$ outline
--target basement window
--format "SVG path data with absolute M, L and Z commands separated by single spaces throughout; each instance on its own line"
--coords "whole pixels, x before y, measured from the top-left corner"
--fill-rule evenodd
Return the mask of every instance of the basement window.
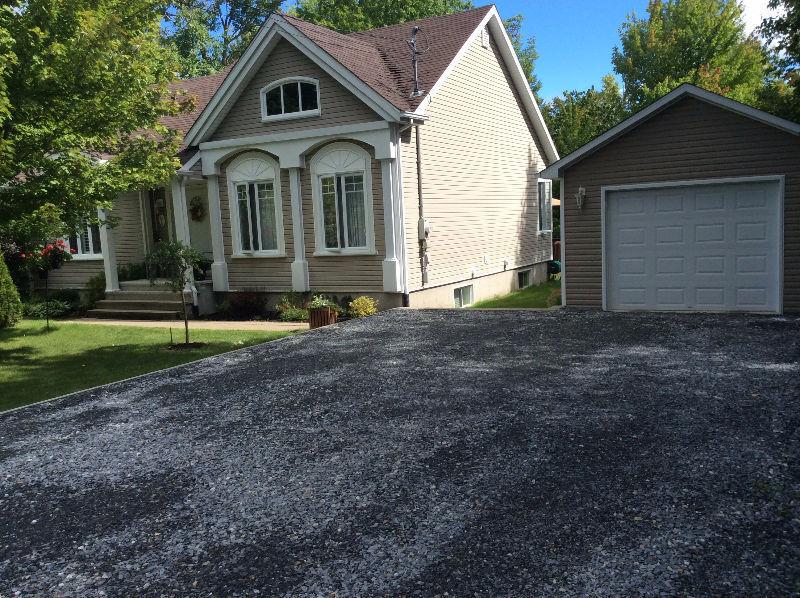
M 315 79 L 295 77 L 276 81 L 265 87 L 261 91 L 261 101 L 262 121 L 282 120 L 307 117 L 318 116 L 320 112 L 319 83 Z
M 467 307 L 473 303 L 473 285 L 466 285 L 468 286 L 459 287 L 454 289 L 454 306 L 457 308 Z
M 523 289 L 531 285 L 531 270 L 525 270 L 517 272 L 518 282 L 518 288 Z

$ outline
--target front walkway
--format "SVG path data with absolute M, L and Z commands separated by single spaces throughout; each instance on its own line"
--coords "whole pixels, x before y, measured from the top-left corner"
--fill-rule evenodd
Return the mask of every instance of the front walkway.
M 279 331 L 307 330 L 309 327 L 308 323 L 296 322 L 262 321 L 222 321 L 190 320 L 189 329 L 220 330 L 265 331 L 270 332 Z M 184 320 L 153 321 L 149 320 L 123 320 L 88 318 L 74 318 L 60 321 L 71 323 L 116 326 L 127 326 L 153 328 L 183 328 Z

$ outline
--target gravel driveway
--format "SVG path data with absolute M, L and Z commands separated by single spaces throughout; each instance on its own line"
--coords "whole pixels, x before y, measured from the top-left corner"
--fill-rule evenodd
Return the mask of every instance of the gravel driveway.
M 417 595 L 486 596 L 686 594 L 787 595 L 800 589 L 800 318 L 624 314 L 588 312 L 418 311 L 399 310 L 247 349 L 0 416 L 0 595 L 256 595 Z

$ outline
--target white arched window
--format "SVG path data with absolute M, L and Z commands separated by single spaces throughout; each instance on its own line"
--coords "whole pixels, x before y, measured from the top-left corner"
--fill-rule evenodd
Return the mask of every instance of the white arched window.
M 261 103 L 262 121 L 269 121 L 318 116 L 320 112 L 319 83 L 316 79 L 301 77 L 293 77 L 275 81 L 261 89 Z
M 279 167 L 274 160 L 262 153 L 249 151 L 233 160 L 227 169 L 229 200 L 235 255 L 283 256 L 285 252 L 283 233 L 283 221 Z
M 371 157 L 364 149 L 352 143 L 334 143 L 322 149 L 312 158 L 311 165 L 312 189 L 314 208 L 316 255 L 347 254 L 373 254 L 375 249 L 370 167 Z

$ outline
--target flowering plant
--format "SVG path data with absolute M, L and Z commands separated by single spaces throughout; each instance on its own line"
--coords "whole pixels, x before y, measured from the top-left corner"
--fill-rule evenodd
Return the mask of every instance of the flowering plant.
M 72 254 L 76 253 L 75 248 L 69 248 L 61 238 L 54 242 L 41 245 L 37 245 L 28 251 L 21 250 L 19 253 L 19 260 L 30 270 L 35 270 L 41 272 L 47 272 L 58 269 L 66 262 L 72 260 Z

